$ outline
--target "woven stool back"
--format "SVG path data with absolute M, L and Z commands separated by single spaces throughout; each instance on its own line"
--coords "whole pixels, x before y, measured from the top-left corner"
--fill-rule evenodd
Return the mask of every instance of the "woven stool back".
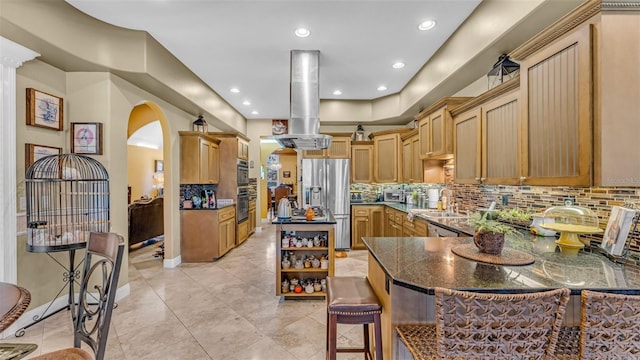
M 479 293 L 436 288 L 435 292 L 437 345 L 440 358 L 509 359 L 552 359 L 570 293 L 570 289 L 560 289 L 549 291 L 521 294 L 501 294 Z
M 582 293 L 580 345 L 581 359 L 640 359 L 640 296 L 636 295 L 613 294 L 584 290 Z

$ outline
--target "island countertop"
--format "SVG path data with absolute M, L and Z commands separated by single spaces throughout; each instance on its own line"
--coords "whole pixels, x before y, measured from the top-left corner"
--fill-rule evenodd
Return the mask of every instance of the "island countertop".
M 535 260 L 534 264 L 522 266 L 506 266 L 486 264 L 466 259 L 452 253 L 451 248 L 460 244 L 473 243 L 472 237 L 447 238 L 427 237 L 386 237 L 364 238 L 364 242 L 372 257 L 376 261 L 393 284 L 428 294 L 433 294 L 434 287 L 441 287 L 474 291 L 519 292 L 565 287 L 570 288 L 575 296 L 585 289 L 634 294 L 640 294 L 640 272 L 637 268 L 616 263 L 600 253 L 581 252 L 577 255 L 568 255 L 556 251 L 555 237 L 520 237 L 506 236 L 504 246 L 532 254 Z
M 335 224 L 337 223 L 331 211 L 325 210 L 325 216 L 321 218 L 316 218 L 308 222 L 306 219 L 296 219 L 298 218 L 284 219 L 277 218 L 271 222 L 276 225 L 280 224 L 311 225 L 331 224 Z

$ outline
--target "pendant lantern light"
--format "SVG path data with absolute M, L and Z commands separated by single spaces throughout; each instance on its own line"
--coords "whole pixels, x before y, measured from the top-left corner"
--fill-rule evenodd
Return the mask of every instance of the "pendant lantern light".
M 508 55 L 502 54 L 487 75 L 488 79 L 488 88 L 491 89 L 517 76 L 519 73 L 520 65 L 510 60 Z

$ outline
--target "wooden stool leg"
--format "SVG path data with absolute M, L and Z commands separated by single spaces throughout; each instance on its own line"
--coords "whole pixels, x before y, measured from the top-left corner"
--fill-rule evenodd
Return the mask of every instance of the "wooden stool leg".
M 375 359 L 378 360 L 383 360 L 382 343 L 381 327 L 381 323 L 380 314 L 376 314 L 375 313 L 374 318 L 375 350 Z
M 336 360 L 337 348 L 337 315 L 333 314 L 329 314 L 329 321 L 327 325 L 328 329 L 328 344 L 329 348 L 328 353 L 328 360 Z
M 370 324 L 367 323 L 363 324 L 363 336 L 364 348 L 363 346 L 365 360 L 369 359 L 370 360 L 371 360 L 371 351 L 370 346 L 369 329 L 369 325 Z

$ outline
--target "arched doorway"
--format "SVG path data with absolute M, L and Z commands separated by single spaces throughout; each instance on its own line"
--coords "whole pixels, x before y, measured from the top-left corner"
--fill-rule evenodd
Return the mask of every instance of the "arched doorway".
M 174 206 L 171 176 L 171 166 L 170 133 L 167 119 L 159 106 L 152 102 L 144 102 L 134 107 L 130 114 L 128 122 L 127 137 L 129 138 L 140 129 L 158 121 L 161 131 L 161 151 L 157 152 L 149 151 L 139 151 L 145 164 L 141 169 L 144 174 L 135 174 L 145 178 L 140 189 L 131 189 L 131 195 L 132 199 L 139 198 L 140 194 L 148 196 L 163 196 L 164 204 L 163 208 L 164 228 L 164 267 L 175 267 L 174 260 L 179 252 L 179 244 L 175 244 L 171 235 L 171 210 Z

